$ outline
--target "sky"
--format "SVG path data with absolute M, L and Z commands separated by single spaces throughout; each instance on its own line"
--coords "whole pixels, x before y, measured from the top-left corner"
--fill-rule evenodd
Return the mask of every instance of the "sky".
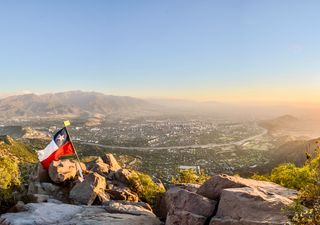
M 67 0 L 46 1 L 0 0 L 0 96 L 32 92 L 37 93 L 57 92 L 73 90 L 95 91 L 117 95 L 126 95 L 145 98 L 179 98 L 206 101 L 271 101 L 320 103 L 320 1 L 303 0 L 240 0 L 212 0 L 208 1 L 172 0 L 157 1 L 153 0 L 94 0 Z

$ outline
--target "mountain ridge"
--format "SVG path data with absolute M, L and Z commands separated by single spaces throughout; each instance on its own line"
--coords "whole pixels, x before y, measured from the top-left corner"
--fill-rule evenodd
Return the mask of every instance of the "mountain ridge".
M 36 94 L 28 94 L 11 96 L 1 99 L 0 100 L 0 116 L 5 118 L 18 117 L 39 117 L 57 115 L 74 115 L 78 116 L 98 114 L 108 115 L 118 113 L 131 112 L 135 111 L 136 112 L 150 111 L 155 110 L 156 106 L 144 100 L 127 96 L 122 96 L 106 95 L 101 93 L 95 92 L 71 91 L 66 92 L 62 92 L 38 95 Z

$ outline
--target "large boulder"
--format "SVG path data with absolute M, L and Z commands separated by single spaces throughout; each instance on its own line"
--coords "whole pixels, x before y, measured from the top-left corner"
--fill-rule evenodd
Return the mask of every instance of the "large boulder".
M 161 223 L 154 215 L 141 213 L 136 215 L 123 213 L 120 214 L 107 212 L 103 206 L 82 206 L 65 204 L 45 203 L 30 203 L 23 207 L 25 211 L 16 213 L 7 213 L 0 216 L 0 225 L 30 225 L 37 224 L 42 225 L 49 224 L 70 225 L 74 224 L 81 225 L 95 224 L 102 225 L 114 224 L 121 225 L 160 225 Z
M 61 159 L 63 160 L 52 161 L 52 162 L 49 167 L 49 175 L 52 181 L 56 183 L 61 183 L 67 180 L 71 180 L 75 178 L 77 174 L 78 170 L 78 161 L 77 161 L 73 159 Z M 84 164 L 80 166 L 83 168 L 85 168 Z
M 192 224 L 196 221 L 199 221 L 195 224 L 204 224 L 207 218 L 212 216 L 214 212 L 217 202 L 213 200 L 207 198 L 190 191 L 176 187 L 171 187 L 165 194 L 162 202 L 164 202 L 163 206 L 164 208 L 161 213 L 162 218 L 163 214 L 167 213 L 167 224 Z M 178 220 L 181 223 L 177 223 Z M 200 223 L 201 220 L 203 223 Z
M 96 172 L 100 174 L 109 173 L 109 170 L 110 166 L 108 164 L 104 163 L 102 159 L 99 156 L 97 159 L 93 161 L 86 164 L 87 171 L 88 170 L 89 170 L 93 172 Z
M 166 207 L 168 211 L 173 210 L 183 210 L 195 214 L 207 217 L 212 216 L 216 205 L 216 201 L 211 200 L 207 198 L 192 192 L 176 187 L 170 189 L 165 193 L 165 197 Z
M 106 187 L 106 179 L 102 176 L 97 173 L 92 173 L 85 176 L 84 181 L 80 182 L 79 180 L 76 184 L 71 190 L 69 194 L 69 198 L 75 203 L 80 204 L 90 205 L 95 201 L 97 197 L 99 198 L 100 202 L 106 201 L 110 199 L 108 195 L 105 193 Z
M 224 189 L 222 192 L 217 212 L 215 216 L 211 221 L 210 225 L 226 224 L 243 224 L 247 225 L 269 224 L 276 225 L 285 224 L 288 220 L 288 216 L 284 213 L 284 209 L 290 205 L 293 201 L 286 197 L 257 188 L 246 187 L 242 188 L 236 188 Z
M 285 188 L 281 186 L 271 182 L 262 181 L 258 181 L 251 179 L 247 179 L 235 176 L 231 176 L 223 174 L 224 175 L 217 175 L 213 177 L 207 181 L 198 189 L 197 193 L 210 199 L 219 200 L 221 194 L 224 189 L 230 188 L 234 188 L 249 187 L 262 189 L 267 192 L 280 195 L 286 197 L 290 199 L 297 199 L 297 191 L 290 189 Z
M 102 157 L 103 162 L 109 165 L 110 171 L 116 172 L 117 171 L 122 168 L 120 167 L 122 166 L 120 166 L 115 158 L 112 154 L 108 153 L 106 154 Z

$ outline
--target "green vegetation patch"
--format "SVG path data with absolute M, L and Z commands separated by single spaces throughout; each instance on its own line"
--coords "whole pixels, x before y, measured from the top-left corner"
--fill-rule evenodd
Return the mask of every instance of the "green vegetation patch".
M 292 213 L 291 224 L 296 225 L 320 225 L 320 152 L 319 147 L 315 151 L 314 157 L 307 153 L 307 160 L 303 167 L 298 167 L 291 163 L 285 163 L 278 166 L 272 170 L 271 174 L 266 176 L 260 175 L 255 175 L 251 178 L 261 180 L 271 181 L 286 187 L 295 189 L 300 191 L 300 195 L 298 199 L 289 209 Z
M 157 204 L 160 197 L 165 191 L 164 187 L 160 187 L 162 186 L 156 184 L 149 175 L 140 172 L 134 171 L 133 171 L 131 176 L 129 180 L 130 185 L 130 189 L 137 193 L 140 199 L 148 203 L 154 208 L 155 208 L 156 204 Z
M 186 170 L 179 170 L 177 176 L 172 178 L 171 183 L 177 184 L 180 183 L 186 183 L 197 184 L 201 184 L 205 182 L 209 177 L 207 176 L 203 170 L 202 170 L 200 174 L 197 174 L 193 169 L 190 169 Z

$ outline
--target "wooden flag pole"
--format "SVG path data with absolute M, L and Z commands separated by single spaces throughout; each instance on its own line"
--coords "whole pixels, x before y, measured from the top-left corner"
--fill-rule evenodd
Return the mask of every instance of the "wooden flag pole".
M 80 160 L 75 147 L 71 139 L 71 135 L 70 137 L 67 127 L 68 126 L 70 126 L 70 121 L 64 121 L 64 126 L 66 130 L 66 132 L 69 137 L 69 138 L 71 145 L 75 152 L 76 158 L 77 156 L 78 164 L 78 169 L 80 176 L 81 180 L 80 181 L 82 182 L 84 180 L 82 171 L 81 167 Z

